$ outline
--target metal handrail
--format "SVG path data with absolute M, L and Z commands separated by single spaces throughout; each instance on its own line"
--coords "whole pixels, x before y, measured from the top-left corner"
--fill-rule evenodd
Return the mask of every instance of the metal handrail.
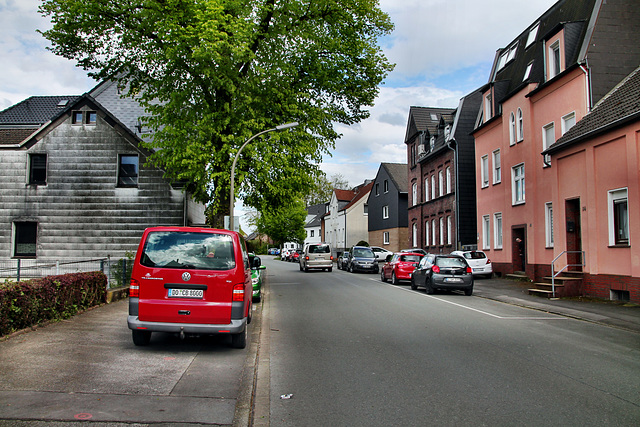
M 551 266 L 551 272 L 552 290 L 553 298 L 555 298 L 555 277 L 560 274 L 569 267 L 585 267 L 585 251 L 566 251 L 566 250 L 561 253 L 552 261 Z M 555 262 L 562 256 L 566 254 L 572 254 L 577 253 L 581 254 L 581 264 L 568 264 L 566 265 L 556 273 L 554 273 L 555 266 Z

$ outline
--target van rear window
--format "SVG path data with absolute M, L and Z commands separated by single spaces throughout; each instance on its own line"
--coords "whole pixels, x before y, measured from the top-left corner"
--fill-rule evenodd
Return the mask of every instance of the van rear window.
M 329 245 L 310 245 L 309 248 L 309 253 L 330 253 L 330 249 Z
M 235 263 L 232 237 L 228 235 L 210 233 L 190 232 L 162 231 L 164 232 L 152 232 L 148 234 L 141 256 L 141 264 L 148 267 L 186 269 L 217 270 L 227 270 L 235 268 Z

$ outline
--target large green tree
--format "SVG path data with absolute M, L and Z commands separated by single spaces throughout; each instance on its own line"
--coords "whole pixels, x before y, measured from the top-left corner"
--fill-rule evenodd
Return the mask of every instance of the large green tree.
M 394 29 L 388 15 L 380 10 L 377 0 L 43 0 L 40 12 L 51 19 L 53 26 L 42 34 L 53 44 L 50 49 L 56 54 L 75 61 L 95 79 L 116 79 L 129 97 L 135 96 L 148 112 L 146 123 L 155 132 L 150 146 L 154 151 L 151 161 L 165 170 L 168 178 L 188 183 L 187 188 L 197 200 L 210 203 L 219 215 L 227 214 L 231 164 L 238 149 L 251 135 L 287 122 L 298 121 L 302 126 L 282 133 L 272 133 L 251 143 L 242 153 L 236 171 L 237 194 L 242 195 L 246 204 L 260 209 L 264 206 L 289 203 L 291 199 L 305 194 L 319 171 L 317 166 L 323 155 L 329 154 L 339 136 L 334 129 L 333 123 L 354 124 L 369 116 L 368 107 L 373 105 L 380 84 L 393 67 L 378 47 L 378 38 Z
M 303 201 L 298 200 L 286 206 L 270 207 L 265 207 L 256 220 L 257 229 L 259 233 L 269 236 L 279 247 L 286 242 L 295 242 L 299 244 L 303 244 L 306 237 L 306 232 L 305 227 L 307 212 Z

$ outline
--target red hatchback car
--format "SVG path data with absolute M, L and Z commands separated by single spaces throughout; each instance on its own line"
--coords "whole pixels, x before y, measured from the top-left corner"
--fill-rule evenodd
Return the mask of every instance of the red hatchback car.
M 400 280 L 407 281 L 411 280 L 411 275 L 414 270 L 424 255 L 419 253 L 407 253 L 403 252 L 393 254 L 388 262 L 383 265 L 381 269 L 381 280 L 385 282 L 390 279 L 394 285 L 398 284 Z
M 131 278 L 128 323 L 135 345 L 148 345 L 152 332 L 178 333 L 181 337 L 190 334 L 227 334 L 231 336 L 231 345 L 236 348 L 245 348 L 247 340 L 247 325 L 251 319 L 252 287 L 250 264 L 244 241 L 237 232 L 226 230 L 186 227 L 154 227 L 145 230 L 137 251 Z

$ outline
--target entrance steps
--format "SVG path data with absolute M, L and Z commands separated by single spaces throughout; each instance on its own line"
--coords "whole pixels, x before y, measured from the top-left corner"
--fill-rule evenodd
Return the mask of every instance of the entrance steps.
M 560 275 L 555 277 L 555 297 L 568 297 L 581 295 L 582 284 L 583 280 L 583 273 L 576 271 L 567 271 L 569 272 L 564 272 Z M 535 282 L 533 287 L 528 290 L 530 295 L 535 295 L 549 298 L 553 297 L 552 277 L 544 277 L 542 282 Z

